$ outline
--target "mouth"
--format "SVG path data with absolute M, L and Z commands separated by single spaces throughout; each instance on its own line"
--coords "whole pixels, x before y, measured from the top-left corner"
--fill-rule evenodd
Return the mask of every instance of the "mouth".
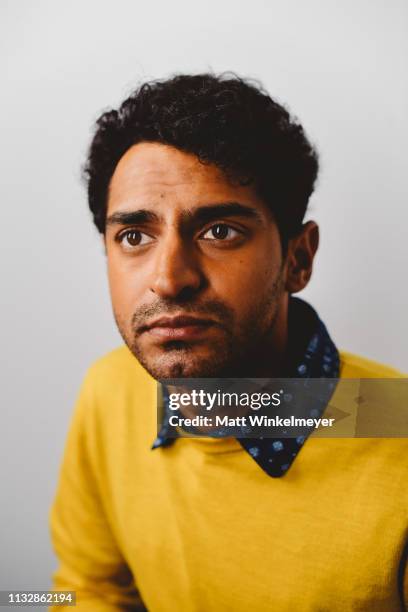
M 141 331 L 146 333 L 159 340 L 166 341 L 173 340 L 186 341 L 200 338 L 206 334 L 209 328 L 215 325 L 215 321 L 207 319 L 194 317 L 186 315 L 179 315 L 172 317 L 162 317 L 144 326 Z

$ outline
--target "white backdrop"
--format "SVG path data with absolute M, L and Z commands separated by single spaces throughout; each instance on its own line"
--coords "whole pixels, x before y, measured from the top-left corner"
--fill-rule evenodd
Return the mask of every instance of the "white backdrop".
M 155 2 L 83 0 L 2 0 L 0 6 L 1 86 L 1 178 L 2 386 L 2 432 L 0 475 L 2 481 L 0 588 L 49 588 L 49 575 L 55 563 L 49 544 L 47 519 L 70 413 L 84 370 L 95 358 L 121 343 L 111 315 L 101 242 L 87 212 L 85 193 L 79 178 L 92 124 L 103 108 L 118 104 L 140 80 L 167 76 L 175 72 L 232 70 L 261 80 L 272 95 L 285 102 L 300 119 L 321 154 L 321 178 L 308 215 L 321 225 L 321 244 L 313 279 L 303 296 L 317 308 L 339 347 L 408 370 L 407 316 L 408 294 L 406 269 L 408 264 L 406 153 L 408 138 L 408 6 L 404 0 L 252 0 L 246 3 L 229 0 Z

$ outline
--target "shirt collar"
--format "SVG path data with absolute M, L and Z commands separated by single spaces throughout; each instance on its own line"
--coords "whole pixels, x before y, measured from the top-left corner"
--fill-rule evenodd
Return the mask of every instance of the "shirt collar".
M 338 379 L 340 363 L 338 351 L 325 326 L 313 308 L 306 302 L 298 298 L 291 297 L 289 304 L 288 324 L 289 334 L 288 346 L 289 364 L 286 378 L 327 378 Z M 293 463 L 312 430 L 310 430 L 308 435 L 295 438 L 236 438 L 242 447 L 267 474 L 273 477 L 280 477 L 286 474 Z M 176 437 L 168 437 L 170 426 L 168 422 L 168 411 L 166 401 L 166 394 L 164 393 L 165 410 L 164 417 L 160 431 L 151 449 L 168 446 L 175 442 Z M 311 416 L 317 418 L 321 416 L 326 407 L 328 399 L 326 396 L 322 401 L 317 401 L 313 407 Z M 172 435 L 176 435 L 173 430 Z

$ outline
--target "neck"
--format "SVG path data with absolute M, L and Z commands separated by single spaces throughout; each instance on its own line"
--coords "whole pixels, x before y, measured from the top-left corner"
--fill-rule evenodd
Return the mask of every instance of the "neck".
M 288 327 L 288 307 L 289 297 L 286 292 L 279 303 L 268 333 L 264 334 L 263 341 L 253 348 L 252 352 L 246 356 L 245 362 L 240 367 L 236 377 L 269 378 L 275 378 L 284 377 L 287 370 L 289 360 L 288 351 L 289 338 Z

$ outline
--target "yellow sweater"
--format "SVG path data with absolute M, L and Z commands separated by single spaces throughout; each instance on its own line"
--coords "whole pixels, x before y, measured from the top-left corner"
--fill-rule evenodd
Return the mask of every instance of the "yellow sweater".
M 91 366 L 81 389 L 68 436 L 57 492 L 49 517 L 54 548 L 60 562 L 54 577 L 53 588 L 77 591 L 77 612 L 112 612 L 120 610 L 138 610 L 139 594 L 150 612 L 297 612 L 400 611 L 404 576 L 406 602 L 408 598 L 407 576 L 403 559 L 408 530 L 408 439 L 308 439 L 284 478 L 270 478 L 234 439 L 183 438 L 169 447 L 150 450 L 157 432 L 155 382 L 123 345 Z M 393 369 L 341 352 L 341 376 L 346 378 L 391 377 L 399 375 Z M 55 612 L 72 608 L 54 607 Z

